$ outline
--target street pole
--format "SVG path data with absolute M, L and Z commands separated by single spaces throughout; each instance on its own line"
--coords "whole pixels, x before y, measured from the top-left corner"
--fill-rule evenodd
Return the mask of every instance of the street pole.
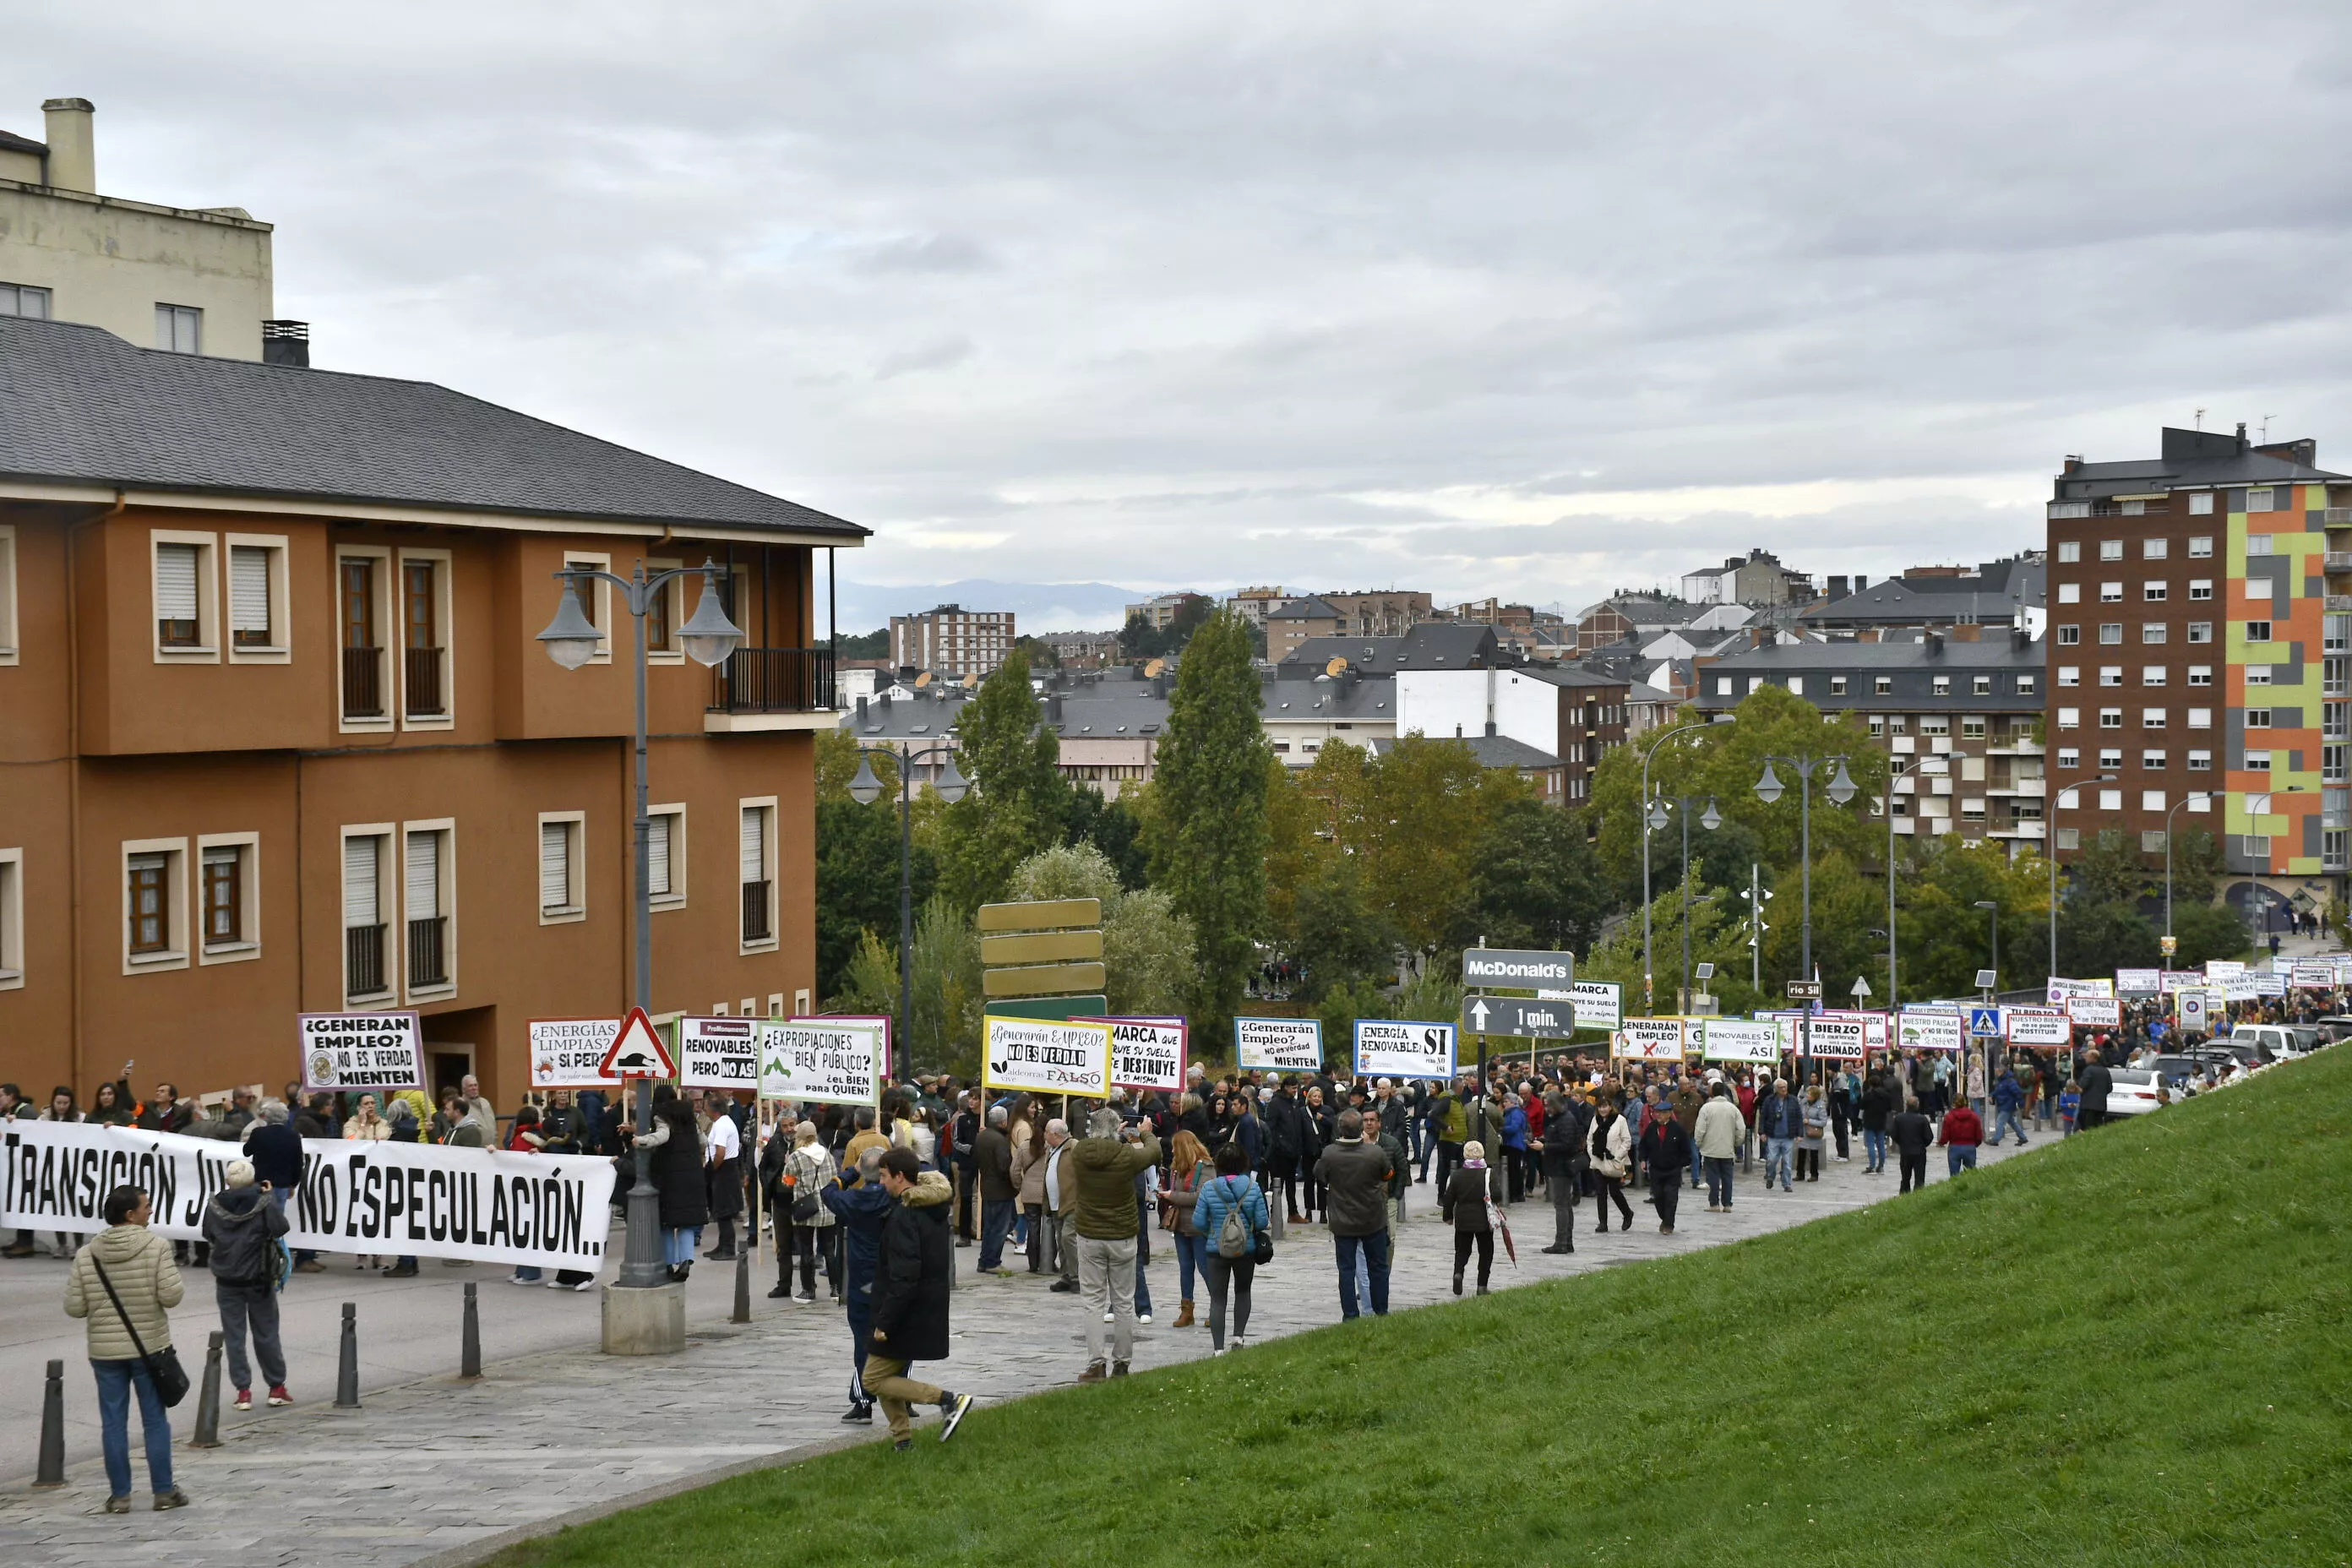
M 1751 933 L 1749 943 L 1751 950 L 1751 990 L 1760 995 L 1760 942 L 1762 924 L 1760 920 L 1759 873 L 1760 866 L 1751 861 L 1750 903 L 1751 907 Z
M 1696 721 L 1667 730 L 1652 738 L 1643 752 L 1642 791 L 1638 810 L 1642 822 L 1643 920 L 1644 1015 L 1654 1016 L 1651 897 L 1650 826 L 1647 817 L 1651 810 L 1649 774 L 1650 763 L 1658 746 L 1672 736 L 1710 727 L 1706 721 Z
M 1801 974 L 1808 979 L 1816 979 L 1811 952 L 1810 853 L 1810 784 L 1819 768 L 1836 763 L 1838 771 L 1825 789 L 1833 805 L 1849 803 L 1858 791 L 1845 770 L 1846 753 L 1818 756 L 1809 753 L 1800 756 L 1766 756 L 1764 774 L 1756 786 L 1758 797 L 1769 805 L 1778 801 L 1784 789 L 1771 770 L 1775 762 L 1792 768 L 1801 781 Z M 1811 1068 L 1810 1044 L 1812 999 L 1808 998 L 1800 1026 L 1800 1073 L 1804 1081 L 1810 1082 Z
M 859 745 L 860 769 L 847 787 L 852 798 L 863 806 L 878 799 L 884 787 L 871 769 L 873 757 L 887 758 L 896 772 L 899 785 L 901 814 L 901 846 L 898 960 L 900 995 L 892 1067 L 903 1083 L 911 1073 L 911 958 L 913 936 L 911 897 L 911 786 L 916 767 L 935 758 L 946 759 L 945 770 L 932 782 L 933 791 L 950 805 L 961 799 L 969 786 L 953 766 L 954 748 L 934 745 L 919 752 L 904 752 L 894 747 Z
M 1894 805 L 1895 777 L 1890 768 L 1884 802 L 1887 822 L 1887 938 L 1888 987 L 1887 1006 L 1891 1020 L 1899 1007 L 1897 964 L 1895 840 Z

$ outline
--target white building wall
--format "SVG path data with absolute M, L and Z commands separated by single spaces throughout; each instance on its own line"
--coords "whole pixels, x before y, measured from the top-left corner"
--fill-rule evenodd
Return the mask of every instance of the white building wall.
M 1559 688 L 1516 669 L 1489 670 L 1401 670 L 1397 676 L 1397 734 L 1418 733 L 1434 739 L 1482 736 L 1491 711 L 1498 734 L 1557 755 L 1559 752 Z

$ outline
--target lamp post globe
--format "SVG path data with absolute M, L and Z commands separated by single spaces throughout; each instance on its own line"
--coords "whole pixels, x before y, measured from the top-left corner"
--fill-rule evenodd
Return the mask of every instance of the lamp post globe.
M 551 659 L 565 670 L 578 670 L 596 654 L 603 637 L 594 624 L 587 617 L 581 604 L 576 584 L 566 580 L 556 615 L 536 639 L 544 644 Z
M 861 752 L 860 766 L 847 787 L 850 796 L 860 805 L 871 804 L 879 797 L 883 790 L 883 785 L 872 770 L 869 759 Z
M 706 559 L 704 589 L 695 612 L 678 630 L 678 642 L 688 658 L 708 668 L 721 664 L 742 643 L 743 632 L 727 616 L 715 590 L 715 563 Z
M 1761 777 L 1755 787 L 1755 793 L 1759 800 L 1768 805 L 1776 803 L 1784 792 L 1784 788 L 1777 778 L 1769 761 Z
M 970 785 L 968 782 L 956 767 L 953 753 L 948 755 L 941 772 L 931 786 L 940 798 L 951 805 L 959 801 L 968 793 Z

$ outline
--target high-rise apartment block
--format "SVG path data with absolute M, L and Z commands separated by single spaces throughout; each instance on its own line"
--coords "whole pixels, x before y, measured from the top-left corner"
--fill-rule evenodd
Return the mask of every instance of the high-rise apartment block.
M 1016 638 L 1014 613 L 968 611 L 953 603 L 916 614 L 890 618 L 890 661 L 895 668 L 928 671 L 942 677 L 957 679 L 974 674 L 983 678 L 994 671 L 1011 652 Z

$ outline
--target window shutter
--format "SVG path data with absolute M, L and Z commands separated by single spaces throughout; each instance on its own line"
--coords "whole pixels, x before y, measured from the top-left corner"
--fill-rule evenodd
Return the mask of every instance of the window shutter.
M 347 928 L 369 927 L 380 924 L 378 883 L 380 840 L 373 836 L 356 836 L 344 839 L 344 918 Z
M 647 844 L 647 886 L 649 896 L 663 897 L 671 893 L 670 841 L 672 816 L 667 813 L 648 817 Z
M 570 906 L 570 823 L 548 822 L 541 826 L 541 908 L 545 910 L 562 909 Z
M 232 631 L 242 634 L 257 634 L 266 641 L 270 631 L 269 575 L 268 551 L 259 547 L 236 546 L 231 550 L 231 591 Z
M 198 617 L 197 546 L 184 543 L 163 543 L 156 547 L 155 574 L 156 619 L 161 620 L 195 621 Z
M 437 831 L 410 832 L 405 840 L 406 918 L 413 921 L 434 918 L 441 914 L 438 889 L 440 835 Z
M 740 842 L 740 880 L 746 884 L 765 881 L 764 807 L 751 807 L 742 809 Z

